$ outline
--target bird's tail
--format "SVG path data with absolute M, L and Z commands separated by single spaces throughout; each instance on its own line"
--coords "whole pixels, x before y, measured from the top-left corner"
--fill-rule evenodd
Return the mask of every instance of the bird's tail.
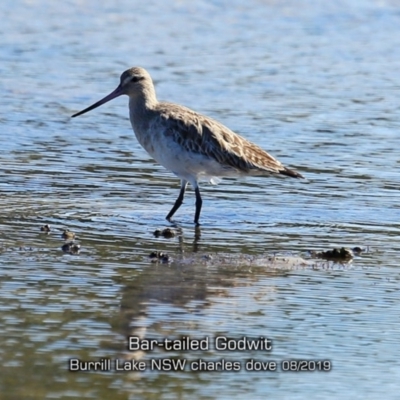
M 288 176 L 295 178 L 304 178 L 301 174 L 297 172 L 286 167 L 283 168 L 283 169 L 279 171 L 280 174 Z

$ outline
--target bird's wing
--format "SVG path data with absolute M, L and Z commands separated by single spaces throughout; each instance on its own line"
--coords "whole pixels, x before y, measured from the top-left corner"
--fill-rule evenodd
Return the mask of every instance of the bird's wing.
M 164 120 L 157 122 L 165 126 L 164 134 L 172 139 L 178 144 L 190 152 L 201 154 L 214 159 L 222 165 L 233 168 L 242 172 L 260 172 L 284 174 L 296 177 L 301 175 L 284 167 L 281 163 L 258 146 L 235 133 L 217 121 L 181 106 L 169 104 L 166 108 L 167 112 L 160 112 L 160 118 Z

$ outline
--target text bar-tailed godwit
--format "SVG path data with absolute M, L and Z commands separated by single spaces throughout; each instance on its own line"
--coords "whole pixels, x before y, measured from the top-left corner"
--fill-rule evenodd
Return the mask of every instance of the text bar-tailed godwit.
M 224 177 L 246 175 L 265 175 L 272 174 L 300 178 L 301 174 L 284 166 L 278 161 L 261 148 L 235 133 L 217 121 L 183 106 L 171 103 L 157 101 L 155 90 L 151 77 L 145 69 L 138 67 L 133 67 L 122 73 L 118 87 L 111 93 L 91 106 L 73 115 L 73 117 L 83 114 L 121 95 L 129 95 L 129 104 L 130 120 L 137 139 L 152 158 L 181 179 L 181 186 L 180 193 L 174 205 L 166 218 L 169 222 L 182 203 L 188 182 L 193 186 L 196 196 L 196 205 L 194 221 L 198 225 L 202 204 L 202 200 L 198 184 L 198 179 L 206 177 L 213 181 L 213 177 Z

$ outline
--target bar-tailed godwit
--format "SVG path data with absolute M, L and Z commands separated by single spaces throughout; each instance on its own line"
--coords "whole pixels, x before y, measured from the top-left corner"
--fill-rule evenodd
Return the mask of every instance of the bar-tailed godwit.
M 179 195 L 174 205 L 166 218 L 169 222 L 182 203 L 188 182 L 192 185 L 195 191 L 196 203 L 194 222 L 198 225 L 202 204 L 198 182 L 199 178 L 208 178 L 213 182 L 216 177 L 224 177 L 246 175 L 284 175 L 300 179 L 301 174 L 284 166 L 278 161 L 261 148 L 235 133 L 217 121 L 183 106 L 166 102 L 159 102 L 156 97 L 155 89 L 150 75 L 145 69 L 138 67 L 133 67 L 122 73 L 118 87 L 111 93 L 91 106 L 73 115 L 73 117 L 83 114 L 121 95 L 129 95 L 129 110 L 132 127 L 139 142 L 149 154 L 154 159 L 181 179 L 181 187 Z

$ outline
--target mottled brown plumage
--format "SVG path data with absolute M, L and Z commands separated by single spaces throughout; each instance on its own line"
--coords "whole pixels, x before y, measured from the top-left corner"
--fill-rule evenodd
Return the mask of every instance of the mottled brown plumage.
M 159 112 L 159 117 L 154 121 L 154 125 L 159 126 L 167 126 L 168 128 L 164 130 L 164 135 L 174 141 L 186 151 L 203 155 L 217 161 L 220 165 L 229 168 L 233 168 L 237 174 L 254 174 L 277 173 L 295 177 L 302 177 L 299 173 L 290 170 L 285 167 L 277 160 L 261 148 L 235 133 L 214 119 L 202 115 L 184 107 L 170 103 L 159 103 L 157 109 Z
M 217 121 L 183 106 L 171 103 L 158 102 L 151 77 L 144 68 L 135 67 L 126 71 L 121 75 L 120 84 L 115 91 L 98 102 L 73 116 L 77 116 L 93 109 L 118 96 L 124 94 L 129 96 L 130 121 L 138 141 L 155 160 L 181 178 L 181 193 L 167 217 L 168 221 L 181 205 L 188 182 L 194 187 L 196 194 L 196 204 L 195 223 L 198 224 L 202 202 L 198 185 L 198 180 L 204 177 L 209 178 L 213 182 L 215 177 L 246 175 L 266 175 L 270 174 L 283 175 L 298 178 L 303 176 L 299 173 L 287 168 L 261 148 L 235 133 Z

